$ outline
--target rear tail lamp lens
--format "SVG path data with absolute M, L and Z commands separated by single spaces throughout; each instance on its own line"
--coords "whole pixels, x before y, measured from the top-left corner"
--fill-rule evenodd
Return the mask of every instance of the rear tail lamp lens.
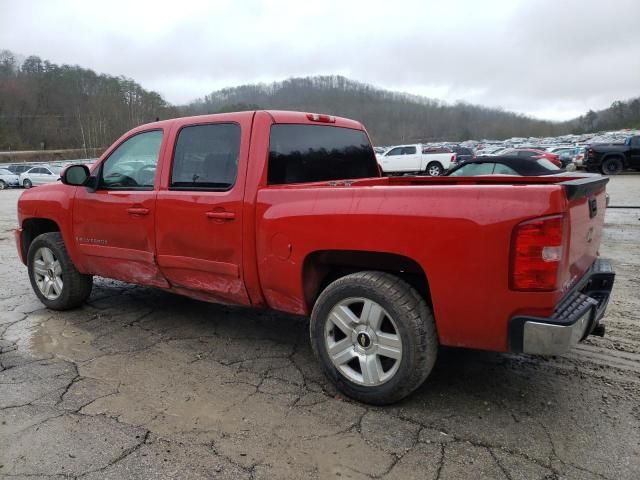
M 524 222 L 515 227 L 512 240 L 511 276 L 510 280 L 511 288 L 515 290 L 536 291 L 551 291 L 556 289 L 558 284 L 558 276 L 563 255 L 564 220 L 562 215 L 557 215 L 532 220 Z

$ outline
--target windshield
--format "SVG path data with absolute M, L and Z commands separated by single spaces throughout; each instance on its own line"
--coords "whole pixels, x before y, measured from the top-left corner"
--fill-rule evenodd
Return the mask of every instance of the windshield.
M 549 160 L 545 158 L 541 158 L 536 160 L 535 160 L 537 164 L 549 170 L 559 171 L 562 169 Z

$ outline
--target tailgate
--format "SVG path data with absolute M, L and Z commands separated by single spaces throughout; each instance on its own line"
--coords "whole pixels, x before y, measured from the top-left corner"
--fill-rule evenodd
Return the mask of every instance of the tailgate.
M 609 179 L 605 177 L 588 177 L 564 182 L 560 185 L 564 187 L 568 203 L 568 213 L 570 234 L 569 243 L 569 254 L 568 261 L 569 269 L 567 278 L 563 279 L 562 284 L 566 290 L 578 281 L 591 266 L 597 257 L 602 235 L 606 205 L 606 184 Z

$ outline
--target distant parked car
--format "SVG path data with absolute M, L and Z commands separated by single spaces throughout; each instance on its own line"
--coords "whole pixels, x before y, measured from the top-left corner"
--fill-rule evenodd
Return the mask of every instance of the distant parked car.
M 41 165 L 33 167 L 20 175 L 20 184 L 25 188 L 32 188 L 30 187 L 56 182 L 60 177 L 60 173 L 63 167 L 47 165 Z
M 476 152 L 476 156 L 497 155 L 499 155 L 507 149 L 503 147 L 487 147 L 485 148 Z
M 456 159 L 457 163 L 461 163 L 470 160 L 474 159 L 476 156 L 472 149 L 465 147 L 455 146 L 450 149 L 456 153 Z
M 517 156 L 519 157 L 531 159 L 536 159 L 545 158 L 553 163 L 558 167 L 562 167 L 562 163 L 558 155 L 548 152 L 542 150 L 534 149 L 517 148 L 505 150 L 499 154 L 501 155 Z
M 15 187 L 19 186 L 19 176 L 14 174 L 9 170 L 4 168 L 0 168 L 0 191 L 10 187 Z
M 547 148 L 547 152 L 549 152 L 558 155 L 564 169 L 572 163 L 577 164 L 575 165 L 581 164 L 581 160 L 583 159 L 584 149 L 578 146 L 564 146 L 558 147 Z
M 3 168 L 5 168 L 14 174 L 18 175 L 18 176 L 22 173 L 30 169 L 35 166 L 32 164 L 10 164 L 8 165 L 3 165 Z
M 492 175 L 536 176 L 547 175 L 553 175 L 563 173 L 564 171 L 546 158 L 541 158 L 535 159 L 524 157 L 511 155 L 505 156 L 481 156 L 469 161 L 462 163 L 448 172 L 446 175 L 451 176 L 469 176 Z
M 417 174 L 426 174 L 432 176 L 436 176 L 440 175 L 450 168 L 451 164 L 455 162 L 456 155 L 446 148 L 436 148 L 424 147 L 420 144 L 412 144 L 410 145 L 401 145 L 393 147 L 383 154 L 377 156 L 378 163 L 385 174 L 392 175 Z

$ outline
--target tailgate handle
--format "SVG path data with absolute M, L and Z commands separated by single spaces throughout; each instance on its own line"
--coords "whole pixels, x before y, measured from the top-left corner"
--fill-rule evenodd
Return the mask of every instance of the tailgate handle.
M 227 211 L 208 211 L 210 212 L 206 212 L 206 214 L 207 218 L 211 219 L 224 220 L 233 220 L 235 217 L 235 213 Z
M 593 197 L 589 199 L 589 212 L 590 218 L 594 218 L 597 214 L 597 198 Z

